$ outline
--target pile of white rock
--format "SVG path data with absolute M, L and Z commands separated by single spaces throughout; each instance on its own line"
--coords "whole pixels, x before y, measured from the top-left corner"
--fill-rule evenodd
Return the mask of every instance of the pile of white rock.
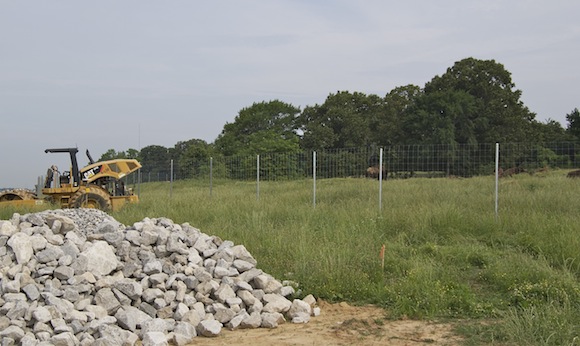
M 196 336 L 218 336 L 222 328 L 273 328 L 286 321 L 305 323 L 321 312 L 311 294 L 301 299 L 292 299 L 296 294 L 294 284 L 281 281 L 257 268 L 257 262 L 244 246 L 206 234 L 186 223 L 179 225 L 166 218 L 146 218 L 130 226 L 123 225 L 105 213 L 94 209 L 63 209 L 23 215 L 16 214 L 9 220 L 0 220 L 0 339 L 4 345 L 159 345 L 191 343 Z

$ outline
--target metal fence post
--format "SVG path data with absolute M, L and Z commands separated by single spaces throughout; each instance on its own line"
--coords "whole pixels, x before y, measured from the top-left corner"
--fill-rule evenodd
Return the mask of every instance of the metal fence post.
M 499 195 L 498 197 L 499 187 L 499 143 L 496 143 L 495 158 L 495 216 L 496 222 L 498 219 L 498 201 Z
M 209 171 L 210 179 L 210 197 L 212 197 L 213 178 L 213 157 L 210 157 L 210 173 Z
M 173 158 L 170 162 L 170 200 L 172 197 L 172 193 L 173 177 Z
M 257 155 L 256 164 L 256 172 L 257 190 L 256 192 L 257 196 L 257 200 L 259 200 L 260 190 L 260 155 Z
M 141 189 L 140 191 L 141 183 L 141 169 L 138 169 L 137 174 L 137 194 L 140 198 L 141 194 Z
M 316 153 L 317 152 L 313 151 L 313 208 L 317 207 L 316 206 Z
M 382 211 L 382 190 L 383 170 L 383 148 L 380 148 L 379 163 L 379 211 Z

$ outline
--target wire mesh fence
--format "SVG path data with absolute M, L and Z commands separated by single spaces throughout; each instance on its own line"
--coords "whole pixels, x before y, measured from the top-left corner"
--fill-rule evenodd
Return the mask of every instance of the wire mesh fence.
M 316 151 L 316 166 L 313 172 L 313 151 L 294 153 L 273 153 L 245 156 L 216 157 L 194 160 L 172 160 L 171 164 L 145 165 L 141 170 L 141 182 L 149 182 L 188 179 L 210 179 L 256 180 L 271 181 L 312 178 L 315 171 L 318 179 L 354 177 L 377 177 L 380 170 L 379 154 L 381 147 L 367 147 Z M 474 145 L 462 144 L 399 145 L 383 147 L 383 175 L 384 179 L 424 177 L 468 177 L 495 174 L 495 143 Z M 560 142 L 558 143 L 512 143 L 500 144 L 499 168 L 503 171 L 532 171 L 546 167 L 555 168 L 579 168 L 580 158 L 576 156 L 576 148 L 580 143 L 572 142 Z

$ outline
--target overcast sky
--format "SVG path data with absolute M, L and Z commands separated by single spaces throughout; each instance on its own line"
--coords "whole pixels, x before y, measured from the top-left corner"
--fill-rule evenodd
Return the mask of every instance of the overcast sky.
M 120 151 L 154 145 L 173 147 L 177 142 L 197 138 L 213 143 L 227 122 L 233 122 L 239 110 L 256 102 L 278 99 L 299 107 L 323 103 L 329 94 L 344 90 L 383 96 L 395 87 L 412 84 L 422 87 L 435 76 L 442 74 L 457 61 L 468 57 L 499 62 L 509 71 L 525 105 L 542 121 L 551 118 L 566 125 L 564 116 L 580 105 L 580 0 L 497 0 L 475 1 L 464 0 L 414 1 L 360 0 L 242 0 L 183 1 L 118 0 L 82 1 L 0 0 L 0 187 L 31 187 L 53 162 L 66 171 L 70 162 L 66 154 L 44 154 L 46 148 L 79 147 L 81 165 L 86 164 L 85 149 L 96 159 L 109 149 Z

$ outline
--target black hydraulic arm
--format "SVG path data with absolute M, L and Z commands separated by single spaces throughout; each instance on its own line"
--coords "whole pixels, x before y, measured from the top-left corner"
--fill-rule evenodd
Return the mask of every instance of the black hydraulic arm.
M 91 155 L 90 154 L 89 150 L 87 148 L 86 153 L 86 154 L 89 160 L 89 164 L 93 164 L 94 162 L 94 161 Z

